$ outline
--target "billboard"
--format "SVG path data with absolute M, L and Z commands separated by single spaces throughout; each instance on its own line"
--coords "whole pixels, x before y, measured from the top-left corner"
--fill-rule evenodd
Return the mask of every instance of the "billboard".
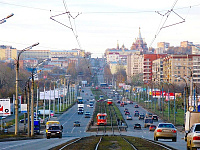
M 6 116 L 11 115 L 10 103 L 10 99 L 0 99 L 0 116 Z

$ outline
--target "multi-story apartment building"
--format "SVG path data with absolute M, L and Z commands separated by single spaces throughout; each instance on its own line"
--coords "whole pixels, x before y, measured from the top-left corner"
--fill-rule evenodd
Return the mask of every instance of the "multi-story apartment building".
M 163 54 L 165 50 L 166 51 L 167 51 L 170 45 L 169 43 L 165 42 L 159 42 L 157 43 L 156 54 Z
M 20 59 L 34 58 L 39 59 L 46 59 L 50 58 L 50 50 L 28 50 L 26 51 L 25 51 L 21 54 Z M 18 50 L 18 55 L 21 51 L 22 50 Z
M 169 55 L 163 59 L 163 74 L 164 74 L 163 78 L 164 82 L 168 82 L 172 84 L 182 84 L 186 81 L 190 80 L 191 74 L 192 74 L 194 83 L 200 83 L 200 67 L 199 69 L 200 61 L 200 55 Z
M 143 62 L 144 60 L 143 55 L 138 54 L 136 53 L 131 53 L 133 54 L 129 54 L 127 57 L 127 71 L 126 69 L 127 75 L 127 79 L 130 84 L 131 81 L 132 76 L 139 74 L 143 74 Z
M 152 79 L 153 81 L 158 83 L 159 85 L 163 80 L 163 58 L 159 58 L 157 59 L 152 61 Z
M 182 47 L 187 47 L 193 45 L 193 42 L 183 41 L 182 41 L 180 45 Z
M 12 60 L 17 58 L 17 49 L 12 47 L 13 46 L 1 45 L 0 46 L 0 60 L 8 60 L 12 59 Z
M 153 76 L 152 69 L 152 65 L 153 61 L 157 59 L 166 57 L 168 55 L 166 54 L 144 54 L 143 56 L 144 60 L 143 63 L 144 61 L 143 66 L 143 81 L 146 85 L 147 84 L 152 82 L 152 74 Z
M 57 57 L 63 58 L 68 57 L 79 57 L 77 56 L 84 57 L 85 55 L 85 50 L 75 49 L 71 49 L 73 50 L 64 50 L 60 51 L 54 50 L 55 51 L 50 51 L 50 58 Z

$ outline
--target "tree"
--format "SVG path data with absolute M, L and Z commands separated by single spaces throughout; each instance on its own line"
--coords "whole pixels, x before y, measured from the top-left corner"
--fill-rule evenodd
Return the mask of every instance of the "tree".
M 69 63 L 67 71 L 67 75 L 68 74 L 72 76 L 70 77 L 73 81 L 74 80 L 77 78 L 77 74 L 76 67 L 75 63 Z
M 110 67 L 107 63 L 104 68 L 104 79 L 106 80 L 108 84 L 112 83 L 112 74 L 110 68 Z

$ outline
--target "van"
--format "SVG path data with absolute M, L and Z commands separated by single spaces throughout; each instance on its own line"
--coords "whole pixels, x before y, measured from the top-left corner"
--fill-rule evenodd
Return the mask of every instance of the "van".
M 144 121 L 144 128 L 145 128 L 153 124 L 153 119 L 151 118 L 145 118 Z

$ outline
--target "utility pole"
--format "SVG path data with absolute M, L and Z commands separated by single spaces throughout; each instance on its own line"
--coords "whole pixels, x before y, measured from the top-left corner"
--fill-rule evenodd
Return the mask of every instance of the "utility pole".
M 31 93 L 31 136 L 35 135 L 34 134 L 34 79 L 33 72 L 34 74 L 34 70 L 33 68 L 32 75 L 32 79 L 31 86 L 32 84 Z
M 45 124 L 45 91 L 46 93 L 45 88 L 45 81 L 44 84 L 44 96 L 43 109 L 43 121 Z
M 28 81 L 28 85 L 27 96 L 27 111 L 28 125 L 28 137 L 30 137 L 30 88 L 29 83 Z
M 66 79 L 64 77 L 64 87 L 63 100 L 63 111 L 64 109 L 65 104 L 64 106 L 65 97 L 65 91 L 66 83 Z
M 50 85 L 50 92 L 49 105 L 49 120 L 51 116 L 50 117 L 51 105 L 51 82 Z

